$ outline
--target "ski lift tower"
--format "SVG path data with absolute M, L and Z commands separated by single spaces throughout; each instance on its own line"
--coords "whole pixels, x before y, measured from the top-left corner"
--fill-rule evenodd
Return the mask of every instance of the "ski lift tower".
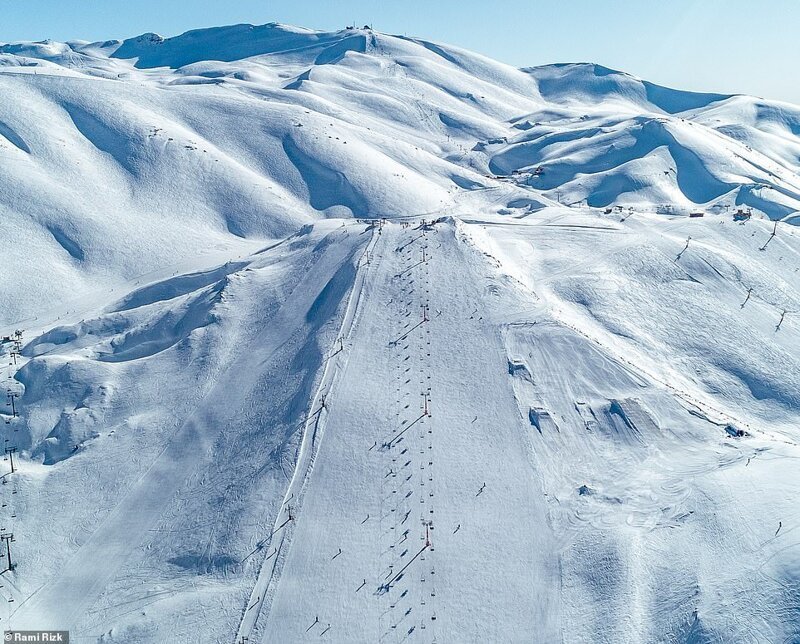
M 4 532 L 0 532 L 0 540 L 4 541 L 5 549 L 5 553 L 7 557 L 7 567 L 5 571 L 13 571 L 16 566 L 12 561 L 10 543 L 14 541 L 13 533 L 2 531 Z

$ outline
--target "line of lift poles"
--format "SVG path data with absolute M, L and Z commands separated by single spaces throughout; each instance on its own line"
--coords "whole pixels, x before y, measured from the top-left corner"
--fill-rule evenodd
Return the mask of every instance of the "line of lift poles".
M 13 532 L 9 531 L 4 527 L 0 527 L 0 539 L 3 545 L 6 558 L 6 568 L 2 572 L 13 571 L 17 565 L 12 561 L 11 543 L 15 541 Z M 4 448 L 5 460 L 10 461 L 10 472 L 2 476 L 2 483 L 6 485 L 9 474 L 14 474 L 16 470 L 14 455 L 17 451 L 17 447 L 10 445 L 10 438 L 4 438 Z M 22 331 L 16 330 L 11 339 L 10 366 L 16 366 L 22 349 Z M 17 404 L 19 393 L 9 387 L 7 391 L 7 406 L 11 408 L 11 416 L 6 418 L 5 423 L 10 425 L 14 419 L 19 418 L 19 412 Z M 4 502 L 1 506 L 6 507 Z
M 383 584 L 382 588 L 387 591 L 402 575 L 411 564 L 426 551 L 434 549 L 430 533 L 433 521 L 422 521 L 425 528 L 425 542 L 421 549 L 387 582 Z M 422 414 L 408 425 L 398 434 L 382 444 L 382 449 L 390 448 L 397 439 L 415 424 L 425 418 L 431 416 L 429 394 L 423 391 Z M 395 345 L 410 335 L 413 331 L 429 321 L 429 308 L 427 304 L 422 304 L 422 320 L 396 339 L 390 343 Z M 421 248 L 421 261 L 400 272 L 398 276 L 410 270 L 427 262 L 429 258 L 425 248 Z M 343 338 L 338 338 L 334 351 L 328 359 L 332 357 L 343 350 Z M 295 518 L 289 505 L 289 518 L 280 526 L 274 530 L 270 537 L 289 522 Z M 318 414 L 322 409 L 326 408 L 326 397 L 324 393 L 321 397 L 321 405 L 314 415 Z M 248 644 L 250 641 L 248 636 L 242 635 L 236 644 Z M 372 260 L 368 250 L 365 254 L 365 263 L 369 264 Z M 429 224 L 423 220 L 423 230 L 429 230 Z M 380 220 L 378 225 L 379 231 L 385 221 Z M 409 244 L 424 236 L 424 233 L 418 237 L 411 240 Z M 318 616 L 310 628 L 320 622 Z M 330 625 L 322 632 L 323 636 L 330 628 Z M 260 548 L 256 548 L 248 557 L 256 552 Z M 377 446 L 377 442 L 369 449 L 371 450 Z M 358 589 L 359 590 L 366 584 L 366 580 Z M 273 553 L 266 558 L 269 558 L 277 553 Z

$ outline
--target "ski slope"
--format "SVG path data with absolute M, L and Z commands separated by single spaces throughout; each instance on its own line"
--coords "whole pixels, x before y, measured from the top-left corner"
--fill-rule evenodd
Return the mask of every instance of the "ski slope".
M 502 640 L 557 637 L 557 571 L 541 493 L 531 467 L 529 442 L 508 419 L 517 417 L 513 393 L 502 380 L 491 385 L 479 376 L 486 368 L 503 373 L 502 338 L 477 334 L 482 322 L 472 311 L 482 309 L 480 291 L 455 288 L 471 268 L 455 241 L 452 225 L 440 224 L 429 231 L 385 225 L 368 270 L 372 273 L 352 337 L 353 351 L 329 395 L 317 431 L 322 441 L 304 497 L 298 495 L 290 550 L 275 557 L 285 557 L 278 577 L 274 569 L 255 623 L 260 641 L 299 641 L 331 624 L 330 636 L 339 641 L 435 641 Z M 475 339 L 467 349 L 437 341 L 442 334 Z M 504 593 L 491 592 L 495 579 L 506 579 Z M 513 481 L 502 475 L 507 468 L 520 474 Z M 307 630 L 318 615 L 321 623 Z
M 13 569 L 1 573 L 0 617 L 5 628 L 64 628 L 75 642 L 132 643 L 167 642 L 800 642 L 800 514 L 797 509 L 800 401 L 800 234 L 793 224 L 800 193 L 797 107 L 750 97 L 681 92 L 594 65 L 556 65 L 520 70 L 453 47 L 360 29 L 326 33 L 274 24 L 202 30 L 167 39 L 150 33 L 127 41 L 0 44 L 0 88 L 15 100 L 0 103 L 0 203 L 5 270 L 0 273 L 0 339 L 22 331 L 20 342 L 0 341 L 8 403 L 2 410 L 5 444 L 17 448 L 1 472 L 2 532 L 12 534 Z M 750 219 L 734 221 L 738 208 L 751 209 Z
M 798 239 L 791 228 L 759 252 L 770 227 L 758 222 L 671 220 L 645 214 L 627 218 L 561 208 L 520 220 L 489 218 L 322 224 L 231 265 L 148 284 L 82 322 L 32 334 L 13 381 L 25 391 L 14 427 L 31 441 L 13 477 L 14 533 L 38 538 L 17 540 L 5 619 L 15 628 L 38 625 L 69 628 L 78 641 L 161 641 L 175 632 L 191 641 L 491 641 L 780 641 L 798 634 L 792 587 L 800 549 L 795 504 L 797 324 L 790 316 L 776 332 L 775 306 L 765 289 L 747 302 L 736 273 L 746 282 L 784 271 L 783 294 L 797 298 Z M 164 312 L 197 316 L 189 302 L 211 295 L 213 318 L 167 348 L 145 355 L 130 344 L 149 345 L 144 331 Z M 702 348 L 677 323 L 693 313 L 705 319 Z M 698 241 L 677 258 L 685 232 Z M 651 253 L 646 277 L 637 261 L 643 252 Z M 603 313 L 605 307 L 627 317 L 627 326 Z M 651 299 L 646 305 L 635 297 L 636 283 Z M 612 238 L 599 253 L 598 237 Z

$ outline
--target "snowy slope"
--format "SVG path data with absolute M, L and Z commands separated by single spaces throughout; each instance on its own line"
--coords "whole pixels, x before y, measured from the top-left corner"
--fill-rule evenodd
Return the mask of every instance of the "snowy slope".
M 766 223 L 733 224 L 726 219 L 670 220 L 642 213 L 626 219 L 573 209 L 550 209 L 519 221 L 492 218 L 375 226 L 330 221 L 238 262 L 144 286 L 79 322 L 31 334 L 12 382 L 22 395 L 14 437 L 23 452 L 19 472 L 7 478 L 18 566 L 9 580 L 6 619 L 14 626 L 61 625 L 87 641 L 155 642 L 177 633 L 191 641 L 379 641 L 784 641 L 799 636 L 795 587 L 800 544 L 794 539 L 800 330 L 791 312 L 777 331 L 781 310 L 797 311 L 800 240 L 787 228 L 760 252 L 771 231 Z
M 556 201 L 603 206 L 619 204 L 674 213 L 748 205 L 772 218 L 791 217 L 799 208 L 800 111 L 794 106 L 747 97 L 689 93 L 663 88 L 596 65 L 560 65 L 520 70 L 456 48 L 357 29 L 325 33 L 274 24 L 261 26 L 241 25 L 189 32 L 171 39 L 149 34 L 123 41 L 0 44 L 0 146 L 2 241 L 10 273 L 26 275 L 25 295 L 5 281 L 0 285 L 5 323 L 43 312 L 42 302 L 63 303 L 89 286 L 109 288 L 213 247 L 235 251 L 241 239 L 283 238 L 305 224 L 326 217 L 371 217 L 429 213 L 459 213 L 477 203 L 496 212 Z M 512 180 L 487 175 L 518 172 Z
M 20 356 L 9 341 L 0 342 L 8 394 L 4 440 L 18 449 L 2 474 L 3 530 L 13 532 L 14 569 L 1 574 L 0 621 L 14 628 L 69 628 L 74 642 L 800 642 L 800 547 L 797 504 L 800 402 L 800 234 L 790 223 L 800 195 L 798 108 L 761 99 L 679 92 L 594 65 L 555 65 L 521 71 L 456 48 L 364 30 L 324 33 L 280 25 L 238 25 L 164 39 L 151 33 L 127 41 L 0 44 L 0 127 L 2 247 L 0 338 L 23 328 Z M 754 207 L 751 221 L 731 220 L 740 204 Z

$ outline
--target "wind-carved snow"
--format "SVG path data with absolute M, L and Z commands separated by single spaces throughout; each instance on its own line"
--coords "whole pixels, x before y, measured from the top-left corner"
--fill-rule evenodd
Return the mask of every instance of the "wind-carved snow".
M 460 49 L 358 29 L 326 33 L 273 24 L 255 27 L 243 25 L 196 31 L 165 39 L 150 33 L 130 40 L 93 43 L 19 43 L 0 46 L 0 92 L 16 98 L 0 106 L 0 161 L 6 181 L 0 203 L 5 213 L 2 242 L 13 250 L 6 259 L 11 273 L 26 272 L 30 285 L 24 295 L 3 282 L 4 319 L 10 323 L 101 280 L 108 287 L 215 245 L 237 244 L 236 238 L 280 238 L 321 217 L 464 213 L 475 207 L 505 214 L 552 202 L 607 207 L 617 205 L 674 214 L 698 210 L 725 214 L 749 206 L 773 219 L 792 218 L 800 206 L 800 113 L 795 106 L 748 97 L 693 93 L 664 88 L 597 65 L 555 65 L 519 70 Z M 47 270 L 18 250 L 22 238 L 52 256 L 62 241 L 48 233 L 45 213 L 56 213 L 60 229 L 75 229 L 59 261 L 60 280 L 49 280 Z
M 796 494 L 800 395 L 800 239 L 791 221 L 797 209 L 800 112 L 793 106 L 747 97 L 680 92 L 594 65 L 564 65 L 518 70 L 457 48 L 358 29 L 324 33 L 279 25 L 239 25 L 163 38 L 154 34 L 103 43 L 22 43 L 0 46 L 0 89 L 17 100 L 0 102 L 4 262 L 0 337 L 24 330 L 21 351 L 2 341 L 9 412 L 2 414 L 16 469 L 3 477 L 3 529 L 13 533 L 14 570 L 4 572 L 0 616 L 10 628 L 67 628 L 75 640 L 114 642 L 376 642 L 782 642 L 800 639 Z

